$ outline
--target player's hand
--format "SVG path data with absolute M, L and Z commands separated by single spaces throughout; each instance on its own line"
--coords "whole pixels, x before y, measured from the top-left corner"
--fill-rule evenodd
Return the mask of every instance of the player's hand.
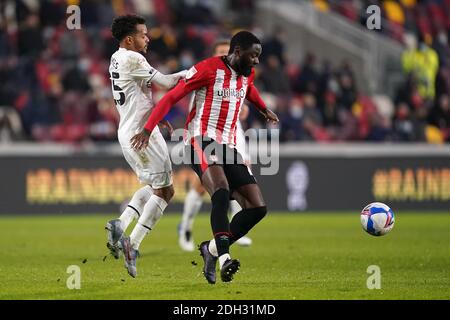
M 262 113 L 265 117 L 268 122 L 276 123 L 279 122 L 279 119 L 277 115 L 269 109 L 267 108 Z
M 130 141 L 131 143 L 132 148 L 136 150 L 140 150 L 147 147 L 149 143 L 150 132 L 149 132 L 144 128 L 141 132 L 132 137 Z
M 170 136 L 172 135 L 174 130 L 172 126 L 168 120 L 164 120 L 160 121 L 158 125 L 159 125 L 160 128 L 167 128 L 168 131 Z
M 179 80 L 185 79 L 187 74 L 187 70 L 184 70 L 179 72 L 180 78 Z

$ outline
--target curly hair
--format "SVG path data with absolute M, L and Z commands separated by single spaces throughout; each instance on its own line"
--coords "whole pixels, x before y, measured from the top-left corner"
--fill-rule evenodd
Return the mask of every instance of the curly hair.
M 145 24 L 146 20 L 141 16 L 132 14 L 127 14 L 129 15 L 125 15 L 117 17 L 114 20 L 111 27 L 111 31 L 114 38 L 120 42 L 127 36 L 134 34 L 136 31 L 136 25 L 141 24 Z

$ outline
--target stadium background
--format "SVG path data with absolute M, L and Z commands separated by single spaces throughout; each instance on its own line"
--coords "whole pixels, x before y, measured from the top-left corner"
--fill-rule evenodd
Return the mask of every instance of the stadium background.
M 18 227 L 10 219 L 36 213 L 36 223 L 44 225 L 48 214 L 63 216 L 67 214 L 94 215 L 97 222 L 106 218 L 97 213 L 117 215 L 121 204 L 139 187 L 138 182 L 122 157 L 116 138 L 118 119 L 112 97 L 108 73 L 109 57 L 118 48 L 109 31 L 112 18 L 123 13 L 135 12 L 146 17 L 151 41 L 147 58 L 151 65 L 164 73 L 175 72 L 189 67 L 210 54 L 212 44 L 218 39 L 227 38 L 240 29 L 251 30 L 263 41 L 263 53 L 257 71 L 256 83 L 269 107 L 280 116 L 280 125 L 268 127 L 253 107 L 243 128 L 267 128 L 272 141 L 280 140 L 280 169 L 278 175 L 260 176 L 258 164 L 255 171 L 274 221 L 296 213 L 309 219 L 322 211 L 342 213 L 342 221 L 352 221 L 358 229 L 359 210 L 371 201 L 386 201 L 399 216 L 412 210 L 428 215 L 448 233 L 447 215 L 433 216 L 432 211 L 450 213 L 450 47 L 450 0 L 350 1 L 317 0 L 313 1 L 199 0 L 115 0 L 111 1 L 67 0 L 7 0 L 0 3 L 0 123 L 1 221 L 4 226 Z M 188 184 L 195 176 L 191 170 L 175 166 L 175 198 L 166 211 L 180 215 Z M 187 97 L 171 109 L 169 119 L 175 128 L 183 127 L 188 103 Z M 81 13 L 81 29 L 69 30 L 66 23 L 71 14 L 66 12 L 69 5 L 78 5 Z M 372 12 L 366 9 L 375 4 L 381 15 L 380 29 L 369 30 Z M 206 235 L 208 200 L 205 196 L 206 205 L 202 208 Z M 158 88 L 153 88 L 156 102 L 165 93 Z M 164 218 L 174 223 L 180 216 L 169 215 Z

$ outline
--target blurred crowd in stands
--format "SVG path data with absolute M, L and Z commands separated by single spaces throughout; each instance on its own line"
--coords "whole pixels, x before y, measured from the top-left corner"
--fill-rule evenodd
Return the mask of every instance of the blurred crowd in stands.
M 286 48 L 290 40 L 285 38 L 283 30 L 276 28 L 269 35 L 256 27 L 252 20 L 255 0 L 178 0 L 115 0 L 111 1 L 93 0 L 5 0 L 0 3 L 0 141 L 48 141 L 80 143 L 90 141 L 115 141 L 118 118 L 112 97 L 108 69 L 110 56 L 118 47 L 109 30 L 113 17 L 124 13 L 135 12 L 146 17 L 151 41 L 147 57 L 151 65 L 166 74 L 188 68 L 211 54 L 212 45 L 218 39 L 229 38 L 239 28 L 249 29 L 263 40 L 263 54 L 257 72 L 256 84 L 266 102 L 280 117 L 280 130 L 280 141 L 411 141 L 441 143 L 450 141 L 450 48 L 448 41 L 450 26 L 450 0 L 416 1 L 412 0 L 392 1 L 312 1 L 318 10 L 337 12 L 355 23 L 365 23 L 363 11 L 369 4 L 378 4 L 389 26 L 381 30 L 385 35 L 403 43 L 406 47 L 401 60 L 405 79 L 393 97 L 363 95 L 358 89 L 351 61 L 319 61 L 312 51 L 295 61 L 286 58 Z M 168 117 L 174 127 L 183 127 L 189 101 L 188 97 L 174 106 Z M 69 31 L 66 24 L 68 5 L 80 5 L 82 29 Z M 262 128 L 267 126 L 262 117 L 253 109 L 243 127 Z M 165 92 L 154 87 L 154 97 L 157 102 Z M 221 15 L 224 9 L 237 15 Z
M 401 59 L 404 81 L 396 90 L 395 96 L 389 101 L 379 101 L 375 98 L 364 97 L 367 103 L 375 103 L 378 112 L 369 116 L 370 127 L 369 134 L 365 136 L 365 140 L 425 141 L 438 143 L 450 141 L 450 46 L 449 42 L 450 32 L 450 0 L 368 0 L 364 1 L 354 0 L 313 0 L 314 7 L 324 12 L 334 12 L 340 14 L 353 23 L 365 26 L 369 15 L 366 8 L 375 4 L 381 11 L 382 28 L 375 31 L 404 45 L 405 49 Z M 393 105 L 387 107 L 386 102 Z

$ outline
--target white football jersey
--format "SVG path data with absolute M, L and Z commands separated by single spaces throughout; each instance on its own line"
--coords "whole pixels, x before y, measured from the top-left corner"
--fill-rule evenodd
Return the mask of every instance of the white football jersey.
M 140 132 L 148 119 L 151 111 L 154 106 L 152 100 L 151 85 L 152 79 L 159 72 L 150 65 L 142 54 L 124 48 L 120 48 L 112 55 L 109 70 L 113 95 L 116 107 L 120 115 L 120 119 L 118 131 L 118 140 L 122 146 L 126 146 L 130 145 L 130 140 L 135 134 Z

